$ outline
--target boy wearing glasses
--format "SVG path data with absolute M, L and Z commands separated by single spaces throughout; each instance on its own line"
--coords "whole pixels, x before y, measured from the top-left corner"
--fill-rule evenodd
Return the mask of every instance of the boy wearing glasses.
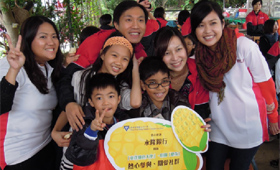
M 179 105 L 184 105 L 190 107 L 188 99 L 178 92 L 174 90 L 169 88 L 170 84 L 170 77 L 169 70 L 164 62 L 158 57 L 146 57 L 141 63 L 139 67 L 141 86 L 144 92 L 142 95 L 142 103 L 141 107 L 137 109 L 133 109 L 128 112 L 131 117 L 151 117 L 160 118 L 168 120 L 171 120 L 171 114 L 174 108 Z

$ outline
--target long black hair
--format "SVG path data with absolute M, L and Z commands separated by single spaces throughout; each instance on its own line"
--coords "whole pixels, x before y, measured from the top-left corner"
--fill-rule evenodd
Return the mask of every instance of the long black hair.
M 101 69 L 103 62 L 104 61 L 100 58 L 103 54 L 104 56 L 111 46 L 107 46 L 107 47 L 103 49 L 96 60 L 90 67 L 83 71 L 80 82 L 80 88 L 79 92 L 82 105 L 85 105 L 87 101 L 88 98 L 86 96 L 86 88 L 85 90 L 86 84 L 93 75 L 97 74 L 97 72 Z M 127 67 L 124 72 L 123 72 L 116 77 L 117 80 L 121 87 L 123 83 L 129 84 L 128 85 L 130 88 L 132 85 L 132 77 L 133 59 L 133 53 L 130 58 L 129 63 Z M 110 37 L 120 36 L 124 37 L 120 32 L 116 31 L 117 32 L 113 32 L 107 39 L 112 38 Z M 105 43 L 107 40 L 104 42 Z
M 37 33 L 40 26 L 44 23 L 48 23 L 52 25 L 57 35 L 59 41 L 59 33 L 54 23 L 49 19 L 43 16 L 32 16 L 25 20 L 22 25 L 21 29 L 20 34 L 22 37 L 21 51 L 22 51 L 26 58 L 25 65 L 24 63 L 24 68 L 26 71 L 28 76 L 31 81 L 42 94 L 48 94 L 49 90 L 47 86 L 47 79 L 42 72 L 39 67 L 38 64 L 35 59 L 35 56 L 32 50 L 31 45 Z M 59 44 L 58 50 L 54 59 L 47 62 L 54 68 L 54 69 L 51 76 L 51 79 L 54 84 L 59 80 L 62 67 L 63 55 L 60 49 L 60 45 Z

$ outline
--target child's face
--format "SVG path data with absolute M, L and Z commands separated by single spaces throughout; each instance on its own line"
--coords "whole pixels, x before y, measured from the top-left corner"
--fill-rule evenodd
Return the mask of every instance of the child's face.
M 95 88 L 92 93 L 91 98 L 89 101 L 90 105 L 100 112 L 98 113 L 101 115 L 106 108 L 107 110 L 107 112 L 106 112 L 104 117 L 103 120 L 105 119 L 109 119 L 113 118 L 115 112 L 117 108 L 121 98 L 118 94 L 116 90 L 112 86 L 108 86 L 108 87 L 100 89 Z
M 179 72 L 185 67 L 187 59 L 187 54 L 186 50 L 183 45 L 182 41 L 176 36 L 173 36 L 170 40 L 166 51 L 163 57 L 163 60 L 164 62 L 171 71 L 175 72 Z
M 212 11 L 206 16 L 198 26 L 195 31 L 195 33 L 199 42 L 203 44 L 213 50 L 215 50 L 216 46 L 218 42 L 222 36 L 224 25 L 224 20 L 223 23 L 222 23 L 219 17 L 215 11 Z
M 131 56 L 130 52 L 128 48 L 122 45 L 114 45 L 110 47 L 106 53 L 101 56 L 101 58 L 103 61 L 102 68 L 101 66 L 100 72 L 104 73 L 108 73 L 113 75 L 116 76 L 124 72 L 128 65 L 130 60 Z
M 187 54 L 190 55 L 192 50 L 196 47 L 195 46 L 192 41 L 191 39 L 187 38 L 184 39 L 186 44 L 187 50 Z
M 160 109 L 165 98 L 168 93 L 170 82 L 170 80 L 167 73 L 157 72 L 157 73 L 153 75 L 144 81 L 144 83 L 141 79 L 141 85 L 142 89 L 146 91 L 153 103 Z M 161 85 L 157 85 L 160 84 L 161 82 Z M 156 87 L 157 86 L 159 87 Z

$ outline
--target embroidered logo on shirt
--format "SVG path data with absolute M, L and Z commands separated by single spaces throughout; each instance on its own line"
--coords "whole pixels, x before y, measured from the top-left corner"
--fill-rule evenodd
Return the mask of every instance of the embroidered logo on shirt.
M 243 63 L 244 61 L 244 59 L 237 59 L 238 64 L 239 63 Z

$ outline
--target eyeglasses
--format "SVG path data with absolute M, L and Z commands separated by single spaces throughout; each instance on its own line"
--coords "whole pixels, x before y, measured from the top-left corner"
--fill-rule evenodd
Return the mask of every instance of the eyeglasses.
M 160 83 L 153 82 L 149 84 L 148 84 L 144 82 L 144 84 L 148 86 L 148 88 L 152 89 L 156 89 L 157 88 L 161 85 L 163 87 L 169 86 L 171 82 L 169 79 L 168 80 L 164 80 Z

